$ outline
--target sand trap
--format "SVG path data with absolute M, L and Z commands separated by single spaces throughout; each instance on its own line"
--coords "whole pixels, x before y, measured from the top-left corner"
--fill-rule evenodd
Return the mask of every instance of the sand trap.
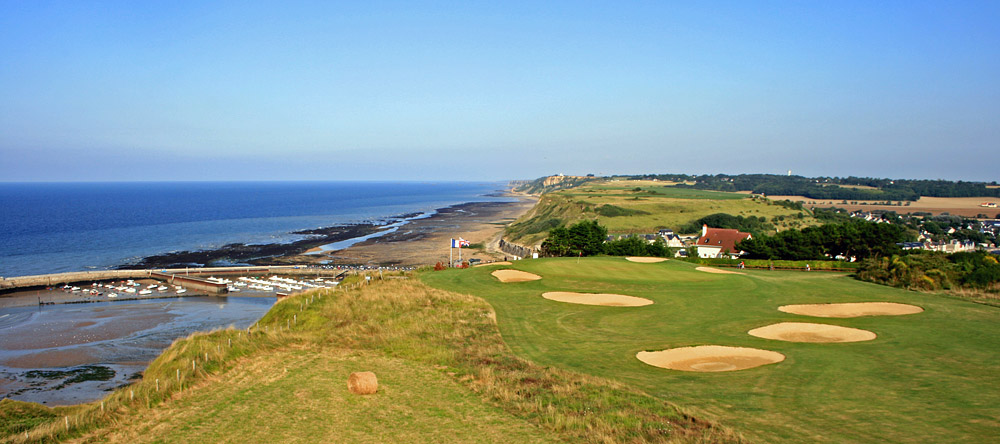
M 480 264 L 473 266 L 476 267 L 481 267 L 497 265 L 512 265 L 512 263 L 508 261 L 499 261 L 501 262 L 496 262 Z
M 546 299 L 563 302 L 587 305 L 594 305 L 624 307 L 630 307 L 650 305 L 654 303 L 653 301 L 648 299 L 637 297 L 615 294 L 599 294 L 566 292 L 547 292 L 542 295 Z
M 523 271 L 506 269 L 508 270 L 497 270 L 491 273 L 491 274 L 503 283 L 511 283 L 531 281 L 541 279 L 541 277 L 537 275 Z
M 866 330 L 824 324 L 785 322 L 754 329 L 747 332 L 753 336 L 768 339 L 796 342 L 828 343 L 837 342 L 856 342 L 874 340 L 877 334 Z
M 709 345 L 707 346 L 685 347 L 653 352 L 639 352 L 636 356 L 640 361 L 653 366 L 675 370 L 701 372 L 716 372 L 741 370 L 784 361 L 785 355 L 776 352 L 750 348 Z
M 735 274 L 742 275 L 745 273 L 733 271 L 714 268 L 708 267 L 696 267 L 697 271 L 720 274 Z
M 643 263 L 655 263 L 662 262 L 667 260 L 666 258 L 654 257 L 626 257 L 625 259 L 632 262 Z
M 905 315 L 919 313 L 925 311 L 920 307 L 912 305 L 886 302 L 866 302 L 863 303 L 806 304 L 781 306 L 777 309 L 783 312 L 802 315 L 820 317 L 844 318 L 870 316 Z

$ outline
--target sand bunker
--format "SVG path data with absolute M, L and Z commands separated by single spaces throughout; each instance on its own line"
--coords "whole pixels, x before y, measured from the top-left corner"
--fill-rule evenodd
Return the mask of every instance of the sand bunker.
M 501 261 L 499 262 L 485 263 L 476 265 L 473 267 L 481 267 L 499 265 L 512 265 L 512 263 L 508 261 Z
M 924 310 L 920 307 L 912 305 L 886 302 L 868 302 L 864 303 L 850 303 L 816 304 L 787 305 L 777 308 L 783 312 L 802 315 L 819 317 L 846 318 L 868 316 L 905 315 L 919 313 Z
M 625 259 L 632 262 L 643 263 L 655 263 L 662 262 L 667 260 L 666 258 L 654 257 L 626 257 Z
M 541 279 L 541 277 L 537 275 L 523 271 L 506 269 L 507 270 L 497 270 L 491 273 L 491 274 L 503 283 L 511 283 L 531 281 Z
M 793 342 L 829 343 L 838 342 L 856 342 L 872 340 L 876 338 L 876 334 L 870 331 L 846 327 L 824 324 L 806 323 L 784 322 L 754 329 L 747 332 L 753 336 L 769 339 Z
M 745 273 L 733 271 L 714 268 L 708 267 L 696 267 L 697 271 L 720 274 L 737 274 L 742 275 Z
M 589 305 L 594 305 L 624 307 L 630 307 L 650 305 L 654 303 L 653 301 L 648 299 L 637 297 L 615 294 L 600 294 L 565 292 L 545 292 L 542 296 L 547 299 L 562 302 Z
M 653 366 L 675 370 L 701 372 L 716 372 L 741 370 L 784 361 L 785 355 L 776 352 L 750 348 L 709 345 L 707 346 L 685 347 L 653 352 L 639 352 L 636 356 L 640 361 Z

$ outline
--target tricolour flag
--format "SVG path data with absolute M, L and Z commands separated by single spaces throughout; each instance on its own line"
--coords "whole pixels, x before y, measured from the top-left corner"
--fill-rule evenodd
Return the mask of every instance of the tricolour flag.
M 457 239 L 459 243 L 459 247 L 467 247 L 471 245 L 470 242 L 462 238 Z

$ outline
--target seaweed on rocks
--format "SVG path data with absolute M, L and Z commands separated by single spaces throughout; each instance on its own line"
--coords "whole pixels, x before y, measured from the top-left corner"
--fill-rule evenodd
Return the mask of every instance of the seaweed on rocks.
M 195 264 L 203 266 L 217 262 L 244 263 L 255 265 L 274 265 L 280 263 L 273 259 L 297 254 L 314 247 L 372 234 L 382 230 L 386 226 L 367 223 L 336 226 L 298 231 L 291 234 L 308 235 L 308 238 L 288 243 L 252 244 L 236 243 L 225 245 L 217 249 L 173 252 L 145 257 L 137 263 L 119 266 L 118 269 L 180 268 L 189 267 Z

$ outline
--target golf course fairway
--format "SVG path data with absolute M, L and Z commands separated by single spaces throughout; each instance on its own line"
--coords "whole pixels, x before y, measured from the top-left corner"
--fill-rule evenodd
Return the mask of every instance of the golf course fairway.
M 634 263 L 619 257 L 526 259 L 500 267 L 539 275 L 541 279 L 514 285 L 502 283 L 489 274 L 499 267 L 425 272 L 420 278 L 431 286 L 482 297 L 494 307 L 502 336 L 516 355 L 540 364 L 613 379 L 739 431 L 752 440 L 762 442 L 936 442 L 981 443 L 1000 437 L 1000 309 L 942 296 L 902 290 L 860 282 L 843 273 L 745 270 L 743 275 L 697 272 L 695 264 L 673 260 L 660 263 Z M 735 371 L 696 372 L 655 367 L 636 359 L 637 353 L 699 346 L 741 347 L 776 352 L 786 356 L 781 362 Z M 747 331 L 784 322 L 817 323 L 871 331 L 878 336 L 874 340 L 844 343 L 809 343 L 774 340 L 751 336 Z M 924 312 L 902 316 L 870 316 L 851 318 L 820 318 L 781 312 L 778 307 L 795 304 L 858 303 L 862 302 L 891 302 L 919 306 Z M 654 304 L 628 308 L 562 303 L 540 297 L 545 292 L 569 292 L 623 294 L 652 300 Z

